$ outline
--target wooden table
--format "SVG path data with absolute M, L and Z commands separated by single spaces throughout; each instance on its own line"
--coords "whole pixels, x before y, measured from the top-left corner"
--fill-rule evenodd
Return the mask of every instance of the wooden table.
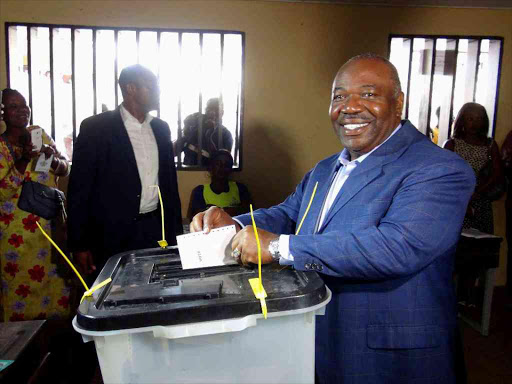
M 500 246 L 503 239 L 497 236 L 480 238 L 469 237 L 463 232 L 460 238 L 456 252 L 455 267 L 456 274 L 463 272 L 473 272 L 484 271 L 485 275 L 483 284 L 484 290 L 482 309 L 481 321 L 477 322 L 463 315 L 459 316 L 465 321 L 483 335 L 488 337 L 490 320 L 493 291 L 494 287 L 496 270 L 499 266 L 499 256 Z
M 45 320 L 37 320 L 33 321 L 27 321 L 0 323 L 0 360 L 9 361 L 14 361 L 0 372 L 0 382 L 5 383 L 21 383 L 26 381 L 37 368 L 45 352 L 41 350 L 38 340 L 40 334 L 46 322 Z

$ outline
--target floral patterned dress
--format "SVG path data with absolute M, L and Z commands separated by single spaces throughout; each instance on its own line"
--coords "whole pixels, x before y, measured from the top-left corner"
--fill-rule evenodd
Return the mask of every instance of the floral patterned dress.
M 52 261 L 51 245 L 36 225 L 37 221 L 51 237 L 52 222 L 21 210 L 16 206 L 24 180 L 32 180 L 52 187 L 56 187 L 56 178 L 52 171 L 46 173 L 33 171 L 37 158 L 33 159 L 28 165 L 24 175 L 15 168 L 11 148 L 16 156 L 21 156 L 21 148 L 8 146 L 6 138 L 3 134 L 0 138 L 0 258 L 1 276 L 0 321 L 15 321 L 66 317 L 70 314 L 69 307 L 70 288 L 66 286 L 64 280 L 57 275 L 57 267 Z M 43 132 L 43 144 L 53 144 L 52 140 Z

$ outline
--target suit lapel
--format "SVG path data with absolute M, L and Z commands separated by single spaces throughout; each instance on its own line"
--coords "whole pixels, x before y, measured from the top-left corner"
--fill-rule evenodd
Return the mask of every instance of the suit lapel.
M 309 217 L 315 218 L 314 228 L 312 228 L 315 233 L 317 230 L 321 212 L 328 194 L 333 178 L 335 175 L 336 166 L 339 161 L 339 155 L 330 166 L 318 172 L 315 177 L 319 182 L 316 193 L 315 197 L 311 206 L 311 210 L 308 214 Z M 305 196 L 309 203 L 310 196 Z M 322 182 L 323 179 L 326 182 Z
M 397 159 L 410 145 L 417 131 L 408 121 L 403 121 L 402 126 L 398 132 L 368 157 L 353 170 L 335 199 L 318 232 L 320 233 L 341 208 L 342 208 L 363 188 L 381 175 L 383 166 Z

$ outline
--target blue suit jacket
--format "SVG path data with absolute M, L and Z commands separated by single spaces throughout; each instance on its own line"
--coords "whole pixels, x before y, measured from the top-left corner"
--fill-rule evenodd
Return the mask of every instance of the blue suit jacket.
M 453 340 L 456 321 L 455 297 L 452 282 L 454 255 L 467 205 L 475 184 L 474 173 L 467 163 L 457 155 L 434 145 L 409 122 L 404 120 L 401 129 L 353 170 L 334 202 L 321 227 L 315 233 L 315 226 L 332 177 L 339 153 L 319 162 L 304 178 L 293 193 L 279 206 L 255 211 L 256 222 L 259 227 L 277 234 L 293 234 L 297 223 L 303 217 L 316 181 L 320 184 L 299 236 L 290 236 L 290 250 L 294 257 L 294 267 L 299 270 L 317 270 L 334 294 L 325 315 L 317 317 L 316 334 L 316 375 L 320 383 L 453 383 Z M 244 215 L 237 218 L 244 224 L 250 224 L 250 216 Z

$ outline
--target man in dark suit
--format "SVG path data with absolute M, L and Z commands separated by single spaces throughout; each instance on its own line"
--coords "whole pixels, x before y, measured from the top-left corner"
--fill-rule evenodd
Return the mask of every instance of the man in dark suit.
M 68 246 L 75 260 L 85 274 L 97 275 L 108 258 L 114 254 L 129 250 L 158 247 L 157 241 L 162 239 L 161 214 L 157 189 L 155 185 L 159 186 L 163 200 L 166 240 L 171 245 L 176 244 L 176 234 L 182 234 L 181 209 L 173 151 L 168 123 L 151 116 L 149 112 L 158 108 L 159 98 L 159 89 L 156 76 L 149 70 L 139 65 L 125 68 L 120 74 L 119 83 L 123 97 L 123 102 L 118 109 L 87 118 L 82 122 L 74 151 L 68 191 Z
M 332 301 L 327 305 L 325 316 L 318 316 L 316 326 L 316 375 L 318 383 L 384 384 L 455 383 L 454 360 L 456 313 L 452 276 L 455 252 L 467 204 L 475 185 L 474 173 L 467 163 L 457 155 L 436 146 L 407 120 L 401 121 L 403 98 L 396 68 L 387 60 L 371 53 L 350 59 L 340 70 L 334 80 L 330 114 L 333 127 L 345 149 L 317 164 L 304 178 L 293 193 L 280 205 L 254 212 L 262 251 L 262 261 L 293 265 L 296 270 L 318 271 L 332 292 Z M 240 230 L 232 241 L 233 253 L 243 264 L 258 262 L 257 251 L 250 215 L 235 217 Z M 236 223 L 226 213 L 215 207 L 196 215 L 191 226 L 192 231 Z M 318 181 L 318 189 L 307 214 L 307 209 Z M 305 216 L 299 235 L 295 230 Z

